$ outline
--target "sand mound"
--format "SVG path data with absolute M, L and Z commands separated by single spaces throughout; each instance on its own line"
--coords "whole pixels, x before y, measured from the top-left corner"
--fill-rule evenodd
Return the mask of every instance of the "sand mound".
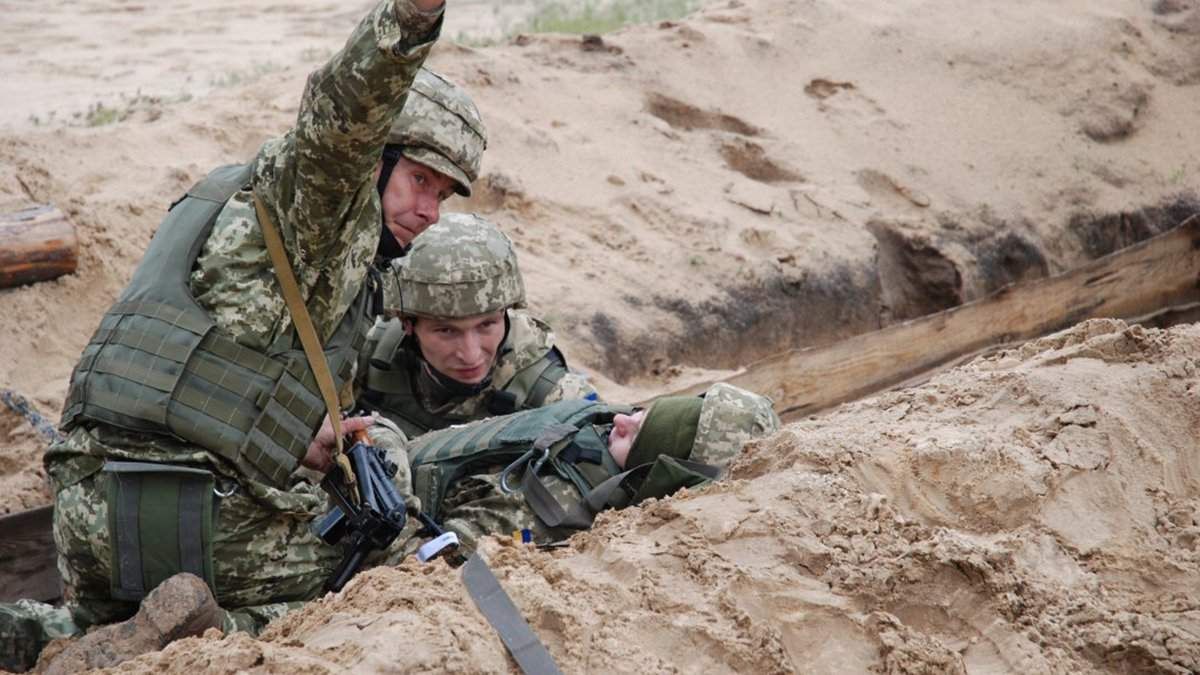
M 822 418 L 797 423 L 747 449 L 728 483 L 607 516 L 563 551 L 544 553 L 497 540 L 486 551 L 500 579 L 567 672 L 1194 672 L 1200 668 L 1200 612 L 1193 595 L 1200 582 L 1200 458 L 1194 442 L 1200 422 L 1196 380 L 1200 326 L 1151 331 L 1114 321 L 1095 321 L 943 374 L 924 386 L 847 405 Z M 252 667 L 266 671 L 368 669 L 508 671 L 507 657 L 449 568 L 412 564 L 363 574 L 344 590 L 274 623 L 258 643 L 239 636 L 189 640 L 126 665 L 126 672 L 188 672 L 199 666 L 222 673 Z

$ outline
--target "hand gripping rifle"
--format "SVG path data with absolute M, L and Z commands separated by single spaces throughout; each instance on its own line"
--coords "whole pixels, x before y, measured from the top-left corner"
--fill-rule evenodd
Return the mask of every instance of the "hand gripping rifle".
M 369 552 L 387 549 L 401 533 L 407 521 L 406 505 L 392 480 L 398 469 L 397 465 L 388 459 L 385 452 L 371 444 L 364 430 L 354 434 L 355 443 L 345 454 L 355 476 L 346 477 L 343 465 L 336 463 L 322 481 L 321 486 L 333 500 L 334 508 L 313 525 L 313 532 L 327 544 L 334 545 L 345 542 L 346 554 L 324 586 L 327 592 L 338 592 L 360 568 Z M 435 538 L 423 546 L 417 554 L 423 562 L 458 547 L 457 535 L 446 532 L 423 512 L 417 515 L 424 526 L 417 534 L 431 534 Z

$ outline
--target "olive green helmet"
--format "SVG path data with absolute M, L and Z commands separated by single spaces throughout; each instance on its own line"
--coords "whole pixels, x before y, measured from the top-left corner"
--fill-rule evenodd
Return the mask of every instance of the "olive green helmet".
M 493 224 L 476 214 L 447 213 L 436 223 L 415 238 L 407 255 L 392 262 L 391 272 L 396 292 L 384 294 L 393 306 L 385 307 L 386 312 L 393 315 L 456 318 L 476 316 L 524 304 L 525 290 L 512 241 Z
M 685 396 L 665 396 L 652 402 L 628 456 L 626 468 L 652 461 L 658 455 L 663 454 L 726 468 L 741 450 L 746 441 L 774 433 L 780 428 L 780 421 L 769 398 L 726 383 L 716 383 L 706 390 L 702 398 Z
M 487 145 L 486 131 L 478 110 L 470 96 L 461 88 L 433 71 L 422 68 L 414 80 L 401 113 L 394 119 L 386 143 L 400 146 L 402 154 L 409 159 L 429 167 L 455 180 L 457 192 L 464 196 L 471 196 L 471 184 L 479 175 L 482 155 Z

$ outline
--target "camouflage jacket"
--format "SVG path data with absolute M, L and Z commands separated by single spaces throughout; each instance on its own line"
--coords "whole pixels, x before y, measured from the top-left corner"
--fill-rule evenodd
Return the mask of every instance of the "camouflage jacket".
M 380 235 L 381 211 L 373 175 L 391 123 L 403 105 L 408 90 L 440 30 L 442 12 L 422 13 L 407 0 L 383 0 L 362 20 L 341 51 L 310 77 L 294 129 L 263 144 L 255 160 L 254 186 L 282 234 L 296 276 L 316 328 L 324 340 L 332 334 L 366 279 Z M 195 298 L 224 332 L 246 347 L 262 351 L 292 327 L 256 218 L 251 192 L 237 192 L 221 212 L 193 270 L 190 283 Z M 99 469 L 105 457 L 166 462 L 207 463 L 233 478 L 232 469 L 203 448 L 167 437 L 126 432 L 102 426 L 74 429 L 65 441 L 48 448 L 45 461 L 57 489 L 75 482 Z M 280 492 L 261 484 L 250 487 L 269 499 Z M 290 499 L 281 497 L 280 508 L 295 508 Z
M 397 424 L 410 439 L 427 431 L 404 417 L 402 399 L 409 401 L 408 405 L 419 405 L 422 412 L 438 420 L 432 428 L 443 428 L 452 424 L 462 424 L 512 410 L 497 411 L 492 402 L 497 393 L 515 391 L 519 374 L 538 368 L 547 359 L 562 361 L 562 368 L 550 377 L 557 378 L 543 396 L 522 400 L 516 409 L 524 409 L 572 399 L 596 398 L 597 393 L 583 375 L 565 369 L 565 363 L 554 344 L 554 334 L 548 325 L 522 310 L 508 310 L 509 331 L 497 354 L 497 360 L 486 386 L 469 396 L 458 396 L 442 391 L 404 345 L 396 346 L 395 340 L 402 329 L 398 320 L 377 323 L 368 340 L 368 351 L 373 364 L 363 369 L 367 373 L 358 405 L 367 410 L 376 410 Z M 390 395 L 381 389 L 402 394 Z

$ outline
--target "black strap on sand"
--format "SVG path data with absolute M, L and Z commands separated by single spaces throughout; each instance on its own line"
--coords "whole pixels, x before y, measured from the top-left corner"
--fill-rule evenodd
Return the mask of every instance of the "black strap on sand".
M 482 557 L 477 553 L 472 555 L 464 567 L 462 577 L 469 594 L 477 607 L 500 637 L 502 641 L 523 672 L 529 675 L 562 675 L 553 658 L 518 610 Z

